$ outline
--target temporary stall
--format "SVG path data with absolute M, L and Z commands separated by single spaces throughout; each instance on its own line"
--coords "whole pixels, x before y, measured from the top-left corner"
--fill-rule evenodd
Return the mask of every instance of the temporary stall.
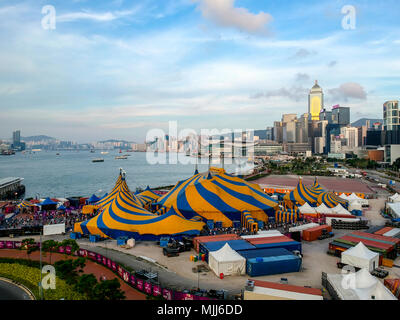
M 215 274 L 219 276 L 221 273 L 225 276 L 232 275 L 241 275 L 245 274 L 246 268 L 246 259 L 239 254 L 234 250 L 233 250 L 227 242 L 222 248 L 217 251 L 213 251 L 209 253 L 209 267 L 213 270 Z
M 397 201 L 393 203 L 387 203 L 387 205 L 389 209 L 389 210 L 392 214 L 394 216 L 398 218 L 400 218 L 400 202 L 397 202 Z
M 388 201 L 393 203 L 398 202 L 400 202 L 400 196 L 397 192 L 395 195 L 388 197 Z
M 341 262 L 348 265 L 360 268 L 364 268 L 371 272 L 379 266 L 379 254 L 370 250 L 360 241 L 355 247 L 349 249 L 342 253 L 341 258 Z
M 299 300 L 303 301 L 308 300 L 323 300 L 322 290 L 306 287 L 296 286 L 285 284 L 262 281 L 254 280 L 251 279 L 250 282 L 255 284 L 251 288 L 247 288 L 244 292 L 244 300 Z
M 317 212 L 315 208 L 310 206 L 308 203 L 306 203 L 298 208 L 301 214 L 316 214 Z
M 287 273 L 298 272 L 300 271 L 302 261 L 300 257 L 291 253 L 287 255 L 277 256 L 263 257 L 251 258 L 246 261 L 246 268 L 248 276 L 263 276 L 270 275 Z
M 348 197 L 348 201 L 351 202 L 355 201 L 360 203 L 363 206 L 368 206 L 369 204 L 368 200 L 366 199 L 364 199 L 358 196 L 354 193 L 353 193 L 349 196 Z
M 356 201 L 352 201 L 350 202 L 349 203 L 349 211 L 352 212 L 354 210 L 362 210 L 362 206 L 360 202 Z
M 343 215 L 351 215 L 351 213 L 347 210 L 340 204 L 339 203 L 336 207 L 332 208 L 332 211 L 335 213 Z
M 385 287 L 383 283 L 373 276 L 370 273 L 367 269 L 362 268 L 357 273 L 343 274 L 327 274 L 326 278 L 327 282 L 328 290 L 335 298 L 342 300 L 397 300 L 397 299 L 388 288 Z
M 316 212 L 322 214 L 329 214 L 333 212 L 331 208 L 329 208 L 323 203 L 316 208 Z

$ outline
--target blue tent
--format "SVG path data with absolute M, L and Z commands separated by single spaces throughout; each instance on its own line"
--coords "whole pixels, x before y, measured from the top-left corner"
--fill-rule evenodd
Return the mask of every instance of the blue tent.
M 48 197 L 49 198 L 46 198 L 43 202 L 39 204 L 41 206 L 52 205 L 56 205 L 59 203 L 55 202 Z
M 87 201 L 86 199 L 86 204 L 92 204 L 97 202 L 102 199 L 98 198 L 94 193 Z
M 60 210 L 64 210 L 62 211 L 66 210 L 66 207 L 63 205 L 62 205 L 57 209 Z

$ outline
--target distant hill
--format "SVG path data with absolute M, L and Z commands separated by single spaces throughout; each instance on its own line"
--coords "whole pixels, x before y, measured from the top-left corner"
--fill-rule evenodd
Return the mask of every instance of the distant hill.
M 37 136 L 21 137 L 21 140 L 27 142 L 37 142 L 47 140 L 56 140 L 56 138 L 44 135 L 39 135 Z
M 126 144 L 132 143 L 136 143 L 134 142 L 124 140 L 110 139 L 109 140 L 101 141 L 98 142 L 101 143 L 128 143 Z
M 369 120 L 371 126 L 376 122 L 384 123 L 382 119 L 374 119 L 362 118 L 352 123 L 351 126 L 356 127 L 360 127 L 364 125 L 366 125 L 366 121 Z

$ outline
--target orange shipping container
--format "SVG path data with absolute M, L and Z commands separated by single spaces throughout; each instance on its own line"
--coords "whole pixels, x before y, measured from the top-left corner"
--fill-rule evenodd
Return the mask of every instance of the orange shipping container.
M 320 226 L 308 229 L 303 231 L 303 236 L 302 236 L 305 241 L 314 241 L 318 239 L 318 237 L 322 235 L 323 230 L 327 230 L 327 232 L 331 232 L 332 231 L 332 227 L 327 225 L 324 225 Z
M 234 234 L 222 234 L 220 235 L 206 236 L 196 237 L 193 239 L 194 249 L 197 251 L 195 252 L 199 252 L 200 243 L 210 242 L 217 241 L 222 241 L 237 240 L 241 238 L 238 235 Z

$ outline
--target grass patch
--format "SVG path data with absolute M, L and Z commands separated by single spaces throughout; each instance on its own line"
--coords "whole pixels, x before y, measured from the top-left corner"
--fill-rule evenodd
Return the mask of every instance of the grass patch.
M 8 259 L 0 259 L 0 277 L 7 278 L 23 285 L 26 287 L 32 292 L 36 299 L 40 298 L 39 290 L 40 274 L 40 269 L 35 265 L 40 263 L 38 262 L 26 260 Z M 76 292 L 73 287 L 66 284 L 63 280 L 56 278 L 56 290 L 43 290 L 43 296 L 45 300 L 58 300 L 62 299 L 69 300 L 87 300 L 86 296 Z

